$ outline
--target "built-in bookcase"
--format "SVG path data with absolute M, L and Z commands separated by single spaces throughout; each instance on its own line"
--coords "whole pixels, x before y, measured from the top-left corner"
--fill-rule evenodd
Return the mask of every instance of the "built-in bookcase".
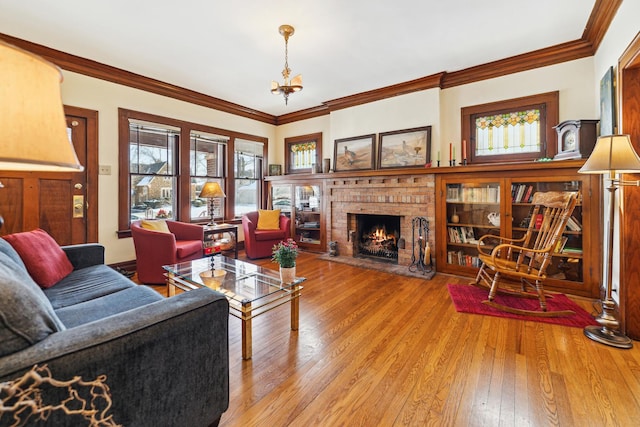
M 472 276 L 476 274 L 480 265 L 477 247 L 478 238 L 486 234 L 495 234 L 505 237 L 518 238 L 523 236 L 531 219 L 533 193 L 540 191 L 580 191 L 580 200 L 557 248 L 548 271 L 548 280 L 545 287 L 579 295 L 597 297 L 601 272 L 600 229 L 598 217 L 600 207 L 599 194 L 599 177 L 578 174 L 576 168 L 554 170 L 546 176 L 521 171 L 476 173 L 473 177 L 466 173 L 438 175 L 436 181 L 437 213 L 439 226 L 437 230 L 437 269 L 442 272 Z

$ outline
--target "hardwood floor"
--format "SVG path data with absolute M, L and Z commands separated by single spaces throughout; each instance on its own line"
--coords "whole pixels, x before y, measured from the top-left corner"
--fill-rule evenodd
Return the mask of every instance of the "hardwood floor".
M 630 426 L 640 424 L 640 342 L 632 350 L 619 350 L 598 344 L 584 337 L 581 329 L 518 320 L 457 313 L 449 299 L 446 283 L 468 283 L 468 279 L 438 274 L 430 281 L 364 269 L 318 259 L 314 254 L 302 253 L 298 260 L 298 274 L 307 278 L 300 304 L 300 329 L 296 333 L 289 330 L 289 309 L 281 307 L 255 319 L 253 323 L 253 358 L 247 362 L 241 359 L 241 321 L 230 316 L 230 407 L 222 417 L 221 426 L 385 426 L 408 425 L 485 426 Z M 578 299 L 579 304 L 591 312 L 591 301 Z M 257 262 L 265 267 L 278 268 L 267 259 Z

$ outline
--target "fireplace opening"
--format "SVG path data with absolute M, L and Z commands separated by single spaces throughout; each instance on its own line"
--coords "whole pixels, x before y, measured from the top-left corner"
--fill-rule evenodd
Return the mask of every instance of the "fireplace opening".
M 383 261 L 398 264 L 398 240 L 400 237 L 400 216 L 386 215 L 356 214 L 356 235 L 354 241 L 354 256 L 371 258 L 379 261 Z

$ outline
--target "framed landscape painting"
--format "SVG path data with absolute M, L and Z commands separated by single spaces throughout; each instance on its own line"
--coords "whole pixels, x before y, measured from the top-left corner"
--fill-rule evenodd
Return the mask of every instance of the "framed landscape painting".
M 378 169 L 391 168 L 425 167 L 423 166 L 430 161 L 431 145 L 431 126 L 415 128 L 390 132 L 380 133 L 378 153 Z
M 334 171 L 351 171 L 358 170 L 373 169 L 374 165 L 375 134 L 334 140 Z

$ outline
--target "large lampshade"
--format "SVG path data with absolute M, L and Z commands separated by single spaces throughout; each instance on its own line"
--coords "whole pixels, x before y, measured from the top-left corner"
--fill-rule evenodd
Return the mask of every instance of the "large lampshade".
M 606 174 L 611 172 L 620 173 L 636 173 L 640 171 L 640 159 L 633 148 L 630 140 L 629 135 L 610 135 L 599 137 L 593 151 L 588 159 L 578 172 L 590 174 Z
M 39 171 L 69 171 L 78 172 L 84 169 L 78 160 L 73 145 L 68 136 L 60 89 L 62 75 L 59 68 L 37 56 L 1 41 L 0 42 L 0 170 Z
M 206 182 L 201 191 L 199 197 L 204 198 L 215 198 L 226 197 L 226 196 L 218 182 Z

